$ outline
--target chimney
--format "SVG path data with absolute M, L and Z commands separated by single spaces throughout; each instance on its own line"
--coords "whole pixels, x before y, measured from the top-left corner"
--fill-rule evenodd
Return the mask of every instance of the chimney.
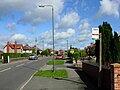
M 14 45 L 14 53 L 17 53 L 17 42 L 15 40 Z
M 6 53 L 9 53 L 9 40 L 7 43 L 7 48 L 6 51 L 7 49 Z

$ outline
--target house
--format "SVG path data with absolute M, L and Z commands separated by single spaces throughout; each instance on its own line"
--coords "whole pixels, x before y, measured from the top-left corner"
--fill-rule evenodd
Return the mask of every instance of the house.
M 32 47 L 30 47 L 27 43 L 24 47 L 23 45 L 23 53 L 32 53 Z
M 21 53 L 23 50 L 23 45 L 21 44 L 17 44 L 16 40 L 14 43 L 14 44 L 9 43 L 11 42 L 7 42 L 7 46 L 6 44 L 4 48 L 4 53 Z
M 4 53 L 1 49 L 0 52 L 0 54 L 3 54 Z
M 36 50 L 40 53 L 43 51 L 39 48 L 35 46 L 37 45 L 35 45 L 32 47 L 32 51 L 33 49 Z
M 3 49 L 4 49 L 4 53 L 32 53 L 32 49 L 27 43 L 24 47 L 23 44 L 17 44 L 16 40 L 14 43 L 14 44 L 9 43 L 11 42 L 7 42 L 7 43 Z
M 65 51 L 64 50 L 60 50 L 59 49 L 58 54 L 65 54 Z
M 53 54 L 53 50 L 51 48 L 50 50 L 50 54 Z

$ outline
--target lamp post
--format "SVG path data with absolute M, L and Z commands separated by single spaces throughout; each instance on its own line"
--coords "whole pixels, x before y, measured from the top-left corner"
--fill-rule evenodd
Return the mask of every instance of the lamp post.
M 51 7 L 52 9 L 52 33 L 53 45 L 53 73 L 55 69 L 55 65 L 54 54 L 54 9 L 53 5 L 39 5 L 39 7 Z
M 37 38 L 35 39 L 36 45 L 36 56 L 37 54 Z

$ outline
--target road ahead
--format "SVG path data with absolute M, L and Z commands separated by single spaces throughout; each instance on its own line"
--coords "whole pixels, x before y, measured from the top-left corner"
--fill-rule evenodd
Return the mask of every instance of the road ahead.
M 22 85 L 24 85 L 27 80 L 38 70 L 44 65 L 45 65 L 45 64 L 50 58 L 45 57 L 43 58 L 38 58 L 40 59 L 33 61 L 32 59 L 31 61 L 27 60 L 21 62 L 17 62 L 4 65 L 0 65 L 0 90 L 19 90 Z

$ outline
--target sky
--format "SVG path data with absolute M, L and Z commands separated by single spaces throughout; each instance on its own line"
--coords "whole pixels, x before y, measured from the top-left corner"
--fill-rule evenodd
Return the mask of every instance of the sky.
M 8 41 L 12 43 L 16 42 L 24 45 L 26 44 L 30 44 L 28 45 L 32 46 L 36 44 L 41 49 L 52 48 L 52 8 L 50 7 L 39 7 L 39 5 L 52 5 L 54 9 L 54 24 L 55 50 L 63 49 L 66 50 L 67 48 L 67 39 L 69 47 L 71 45 L 76 48 L 82 49 L 87 46 L 92 42 L 94 42 L 91 37 L 92 33 L 92 28 L 96 28 L 100 25 L 102 25 L 103 21 L 108 22 L 111 26 L 113 30 L 114 31 L 118 32 L 119 36 L 120 34 L 120 0 L 3 0 L 0 4 L 0 49 L 2 50 Z M 37 40 L 37 42 L 34 41 Z

